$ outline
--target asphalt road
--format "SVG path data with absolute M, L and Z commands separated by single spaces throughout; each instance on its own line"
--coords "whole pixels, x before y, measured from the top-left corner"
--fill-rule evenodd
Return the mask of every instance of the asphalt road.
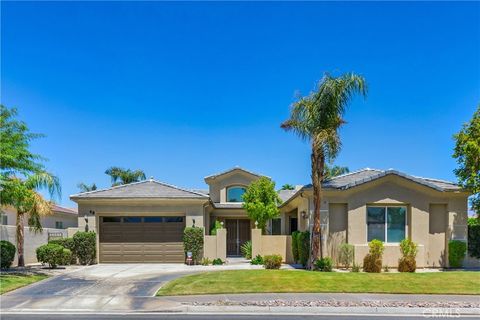
M 81 320 L 114 320 L 118 319 L 127 320 L 156 320 L 160 319 L 171 320 L 218 320 L 222 319 L 237 320 L 263 319 L 266 320 L 285 320 L 289 319 L 298 320 L 310 320 L 314 319 L 323 320 L 331 319 L 338 320 L 365 320 L 369 319 L 382 320 L 394 320 L 398 319 L 421 320 L 429 319 L 428 317 L 418 316 L 409 316 L 391 315 L 387 316 L 381 315 L 283 315 L 260 315 L 256 314 L 250 315 L 208 315 L 166 314 L 102 314 L 98 315 L 84 314 L 1 314 L 1 320 L 21 320 L 25 319 L 46 320 L 58 320 L 62 319 Z M 456 319 L 472 319 L 476 317 L 453 317 Z

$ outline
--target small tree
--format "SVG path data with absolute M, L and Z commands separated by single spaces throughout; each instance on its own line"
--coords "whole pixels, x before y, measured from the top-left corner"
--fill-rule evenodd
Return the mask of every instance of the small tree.
M 275 183 L 267 177 L 262 177 L 250 184 L 243 196 L 243 207 L 247 212 L 249 218 L 257 222 L 258 222 L 258 227 L 264 231 L 266 226 L 267 221 L 278 216 L 279 212 L 278 206 L 282 201 L 275 190 Z
M 470 122 L 465 124 L 459 132 L 453 136 L 456 143 L 453 156 L 456 159 L 459 166 L 454 172 L 458 179 L 460 184 L 466 189 L 473 193 L 473 194 L 470 200 L 472 208 L 480 218 L 480 105 L 479 105 Z
M 204 240 L 204 233 L 203 228 L 195 227 L 187 227 L 184 229 L 183 240 L 184 249 L 185 255 L 188 251 L 192 253 L 192 258 L 194 263 L 197 264 L 199 259 L 199 256 L 203 248 Z

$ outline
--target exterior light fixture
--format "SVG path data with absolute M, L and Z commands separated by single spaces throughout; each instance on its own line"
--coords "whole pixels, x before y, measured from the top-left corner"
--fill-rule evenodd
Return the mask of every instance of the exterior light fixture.
M 306 211 L 302 211 L 301 213 L 301 217 L 304 219 L 307 219 L 308 217 L 308 215 Z

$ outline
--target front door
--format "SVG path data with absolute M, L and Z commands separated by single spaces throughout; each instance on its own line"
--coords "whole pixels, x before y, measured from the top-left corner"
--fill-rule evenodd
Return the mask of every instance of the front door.
M 250 219 L 226 219 L 225 222 L 227 234 L 227 256 L 240 256 L 241 252 L 240 248 L 245 242 L 250 240 L 251 236 L 250 225 Z

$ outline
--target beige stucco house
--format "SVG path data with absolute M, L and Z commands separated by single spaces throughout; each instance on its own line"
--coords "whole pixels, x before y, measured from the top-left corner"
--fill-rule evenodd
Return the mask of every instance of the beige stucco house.
M 183 262 L 182 234 L 184 227 L 194 225 L 205 229 L 207 243 L 212 242 L 209 233 L 216 220 L 220 221 L 226 230 L 226 235 L 220 244 L 216 242 L 217 250 L 226 251 L 226 256 L 239 256 L 241 244 L 252 238 L 254 224 L 242 207 L 242 195 L 246 187 L 262 175 L 237 167 L 205 178 L 209 190 L 196 190 L 181 188 L 151 179 L 136 183 L 72 195 L 71 199 L 78 203 L 79 230 L 84 230 L 86 223 L 89 230 L 97 231 L 98 255 L 99 262 Z M 339 245 L 344 242 L 354 244 L 356 260 L 360 262 L 368 250 L 368 241 L 375 238 L 384 241 L 386 246 L 384 262 L 395 267 L 399 256 L 399 242 L 407 236 L 419 244 L 418 266 L 446 266 L 447 242 L 451 239 L 467 240 L 467 198 L 469 194 L 453 183 L 435 179 L 416 177 L 393 170 L 377 170 L 368 168 L 330 179 L 323 183 L 324 190 L 321 211 L 323 236 L 322 245 L 330 257 L 337 258 Z M 306 185 L 278 192 L 284 203 L 279 205 L 280 216 L 269 223 L 268 232 L 275 241 L 269 243 L 269 252 L 275 251 L 275 242 L 289 250 L 289 235 L 296 230 L 309 230 L 313 222 L 313 195 L 311 185 Z M 291 254 L 282 254 L 287 261 Z
M 77 227 L 78 223 L 78 215 L 76 209 L 63 207 L 58 205 L 52 205 L 53 214 L 48 216 L 44 216 L 40 218 L 41 224 L 43 228 L 60 229 L 64 229 Z M 0 224 L 5 225 L 16 226 L 16 209 L 12 207 L 2 207 L 0 214 Z

